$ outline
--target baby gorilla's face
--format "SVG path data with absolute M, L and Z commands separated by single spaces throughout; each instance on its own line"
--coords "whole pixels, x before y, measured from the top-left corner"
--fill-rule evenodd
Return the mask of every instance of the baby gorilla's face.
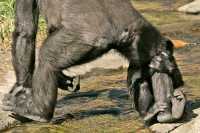
M 169 54 L 166 52 L 161 52 L 160 54 L 154 57 L 150 63 L 149 67 L 151 68 L 151 72 L 156 72 L 154 71 L 159 72 L 168 73 L 172 73 L 175 68 L 175 64 L 173 64 L 172 59 L 173 61 L 173 56 Z

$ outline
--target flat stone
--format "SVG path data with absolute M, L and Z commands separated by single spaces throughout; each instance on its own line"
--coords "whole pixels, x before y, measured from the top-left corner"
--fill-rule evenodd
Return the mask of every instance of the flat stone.
M 196 1 L 190 3 L 179 8 L 178 7 L 178 11 L 192 14 L 199 14 L 200 12 L 200 0 L 196 0 Z
M 159 123 L 155 124 L 150 127 L 151 130 L 157 133 L 199 133 L 200 131 L 200 109 L 199 107 L 200 105 L 196 106 L 199 108 L 195 109 L 192 110 L 190 109 L 194 107 L 190 107 L 192 106 L 187 107 L 186 112 L 182 120 L 176 123 Z M 198 103 L 192 102 L 193 106 L 194 105 L 200 104 Z
M 167 124 L 163 123 L 158 123 L 153 125 L 149 128 L 154 132 L 159 133 L 167 133 L 171 131 L 172 131 L 178 127 L 182 125 L 182 123 L 171 123 Z M 182 133 L 184 133 L 183 131 Z
M 175 129 L 172 133 L 199 133 L 200 131 L 200 108 L 193 110 L 193 113 L 198 116 L 195 116 L 197 117 L 190 119 L 192 120 L 182 125 Z

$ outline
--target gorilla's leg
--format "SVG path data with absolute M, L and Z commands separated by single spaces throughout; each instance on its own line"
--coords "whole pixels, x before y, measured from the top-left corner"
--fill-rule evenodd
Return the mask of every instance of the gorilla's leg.
M 157 117 L 157 120 L 160 122 L 167 122 L 171 121 L 171 99 L 173 96 L 173 84 L 171 79 L 167 74 L 163 73 L 159 73 L 155 72 L 152 77 L 152 83 L 154 96 L 155 100 L 155 104 L 160 105 L 166 105 L 166 107 L 164 111 L 159 113 Z
M 16 0 L 15 11 L 15 29 L 13 33 L 12 48 L 12 61 L 14 69 L 16 76 L 16 82 L 13 86 L 9 94 L 13 93 L 18 92 L 20 88 L 31 88 L 32 86 L 32 79 L 34 70 L 35 58 L 35 43 L 38 25 L 39 8 L 36 0 Z M 65 76 L 61 79 L 59 79 L 60 83 L 62 83 L 58 86 L 62 89 L 68 90 L 72 92 L 79 90 L 79 82 L 78 84 L 79 79 L 78 77 L 74 78 L 70 78 L 70 79 Z M 71 84 L 66 84 L 69 80 Z
M 12 48 L 12 61 L 14 69 L 16 76 L 16 82 L 12 89 L 13 92 L 15 88 L 16 88 L 20 86 L 27 87 L 27 88 L 31 87 L 33 73 L 34 69 L 35 59 L 35 42 L 37 30 L 39 12 L 37 4 L 35 0 L 16 0 L 15 11 L 15 29 L 13 33 Z
M 157 120 L 160 122 L 172 122 L 181 118 L 184 112 L 185 105 L 186 103 L 186 99 L 182 91 L 178 88 L 174 90 L 173 87 L 172 79 L 171 78 L 168 74 L 162 73 L 158 73 L 156 72 L 152 77 L 152 81 L 155 100 L 155 104 L 157 104 L 158 108 L 164 109 L 163 111 L 159 111 L 159 112 L 157 116 Z M 161 107 L 162 106 L 164 107 Z
M 137 96 L 139 95 L 137 90 L 139 90 L 139 84 L 142 78 L 141 71 L 141 69 L 133 64 L 134 63 L 130 63 L 128 68 L 127 81 L 127 86 L 129 90 L 129 93 L 132 104 L 132 108 L 136 109 L 138 107 L 136 107 L 138 103 Z
M 62 72 L 59 72 L 58 77 L 58 87 L 63 90 L 66 90 L 72 92 L 76 92 L 80 90 L 80 77 L 78 76 L 75 77 L 67 76 Z
M 65 69 L 77 64 L 81 64 L 87 62 L 108 51 L 110 49 L 103 49 L 99 47 L 95 47 L 91 45 L 85 44 L 76 38 L 74 38 L 74 35 L 68 34 L 65 29 L 61 29 L 54 33 L 49 36 L 40 50 L 38 67 L 34 73 L 33 78 L 32 88 L 29 94 L 24 94 L 26 93 L 20 94 L 24 96 L 18 96 L 15 98 L 10 98 L 13 99 L 10 103 L 4 103 L 5 106 L 9 106 L 11 107 L 10 111 L 27 118 L 37 121 L 46 122 L 50 120 L 53 116 L 55 106 L 57 97 L 58 78 L 59 72 Z

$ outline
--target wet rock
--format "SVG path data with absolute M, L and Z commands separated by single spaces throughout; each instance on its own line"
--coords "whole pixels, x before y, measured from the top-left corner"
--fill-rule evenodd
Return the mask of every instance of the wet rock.
M 200 129 L 200 108 L 198 108 L 193 110 L 187 109 L 187 112 L 183 119 L 183 120 L 180 121 L 176 123 L 159 123 L 155 124 L 150 127 L 151 130 L 157 133 L 199 133 Z
M 178 11 L 192 14 L 199 14 L 200 12 L 200 0 L 196 0 L 196 1 L 190 3 L 179 8 Z
M 199 133 L 200 131 L 200 108 L 193 110 L 194 114 L 196 114 L 196 117 L 191 119 L 192 120 L 186 123 L 181 126 L 180 126 L 173 131 L 172 133 Z
M 155 124 L 150 127 L 153 132 L 160 133 L 167 133 L 174 130 L 175 129 L 181 125 L 181 123 L 166 124 L 165 123 L 161 124 L 163 123 L 159 123 Z M 184 133 L 183 131 L 182 133 Z

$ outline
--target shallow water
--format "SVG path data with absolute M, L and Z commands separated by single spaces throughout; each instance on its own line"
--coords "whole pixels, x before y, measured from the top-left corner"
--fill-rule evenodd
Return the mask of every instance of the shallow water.
M 73 133 L 82 132 L 80 133 L 107 132 L 112 133 L 116 132 L 120 133 L 129 132 L 150 132 L 150 130 L 144 127 L 136 112 L 132 111 L 130 101 L 129 102 L 126 86 L 126 72 L 123 68 L 118 70 L 102 71 L 90 73 L 90 77 L 83 77 L 81 84 L 81 91 L 87 93 L 75 94 L 62 94 L 66 96 L 59 96 L 58 106 L 56 110 L 55 117 L 58 118 L 62 114 L 67 118 L 58 124 L 50 124 L 32 123 L 20 125 L 4 132 L 13 133 L 64 133 L 68 132 Z M 163 34 L 171 38 L 184 40 L 191 43 L 196 42 L 200 42 L 200 16 L 193 16 L 179 13 L 163 6 L 159 1 L 147 3 L 142 1 L 136 1 L 135 6 L 147 19 L 160 29 Z M 184 78 L 187 87 L 186 92 L 189 100 L 200 100 L 200 46 L 196 47 L 188 48 L 183 48 L 175 50 L 175 55 Z

